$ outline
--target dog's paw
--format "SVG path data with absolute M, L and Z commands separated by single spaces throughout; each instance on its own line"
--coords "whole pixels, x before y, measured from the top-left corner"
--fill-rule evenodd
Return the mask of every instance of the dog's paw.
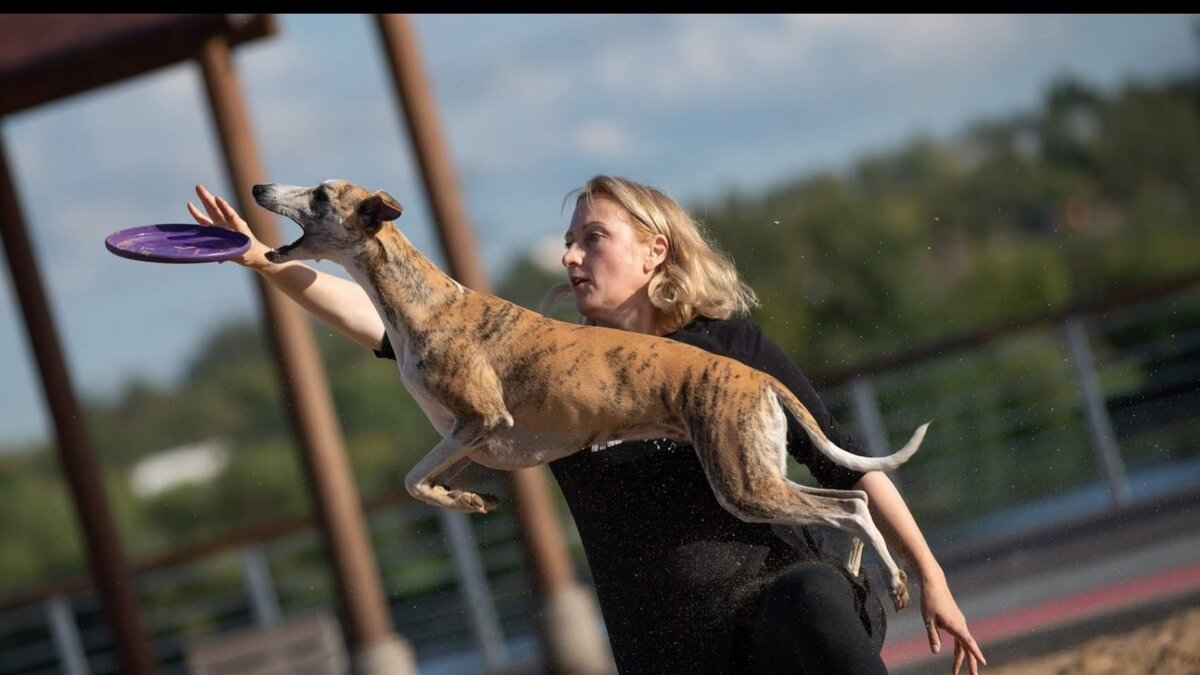
M 907 587 L 907 577 L 904 571 L 899 570 L 896 576 L 893 580 L 891 594 L 895 606 L 895 610 L 898 612 L 908 605 L 909 599 L 909 595 Z
M 485 493 L 481 493 L 478 495 L 484 503 L 484 507 L 483 514 L 491 511 L 498 507 L 500 502 L 498 498 L 494 495 Z
M 409 490 L 410 494 L 416 498 L 432 506 L 452 508 L 454 503 L 450 498 L 447 490 L 442 485 L 420 484 Z
M 451 508 L 461 511 L 471 513 L 486 513 L 492 510 L 499 504 L 499 500 L 495 496 L 488 494 L 478 494 L 473 492 L 453 490 L 448 493 L 449 497 L 454 500 Z

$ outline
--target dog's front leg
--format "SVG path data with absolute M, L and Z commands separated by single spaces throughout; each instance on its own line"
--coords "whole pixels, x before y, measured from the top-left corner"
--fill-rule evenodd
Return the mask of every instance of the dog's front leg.
M 416 498 L 431 504 L 466 512 L 486 513 L 496 507 L 498 503 L 496 496 L 448 488 L 442 478 L 448 480 L 465 468 L 470 452 L 496 433 L 513 427 L 512 416 L 506 412 L 502 415 L 476 416 L 457 420 L 450 432 L 408 473 L 405 483 L 407 491 Z

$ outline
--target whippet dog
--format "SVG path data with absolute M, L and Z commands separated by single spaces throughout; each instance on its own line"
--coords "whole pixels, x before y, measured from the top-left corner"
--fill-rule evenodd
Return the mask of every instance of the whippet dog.
M 851 454 L 832 443 L 793 393 L 773 377 L 733 359 L 663 337 L 557 321 L 494 296 L 467 289 L 437 268 L 391 223 L 402 214 L 402 206 L 384 190 L 372 192 L 344 180 L 328 180 L 310 188 L 267 183 L 252 187 L 258 205 L 296 222 L 304 232 L 298 240 L 265 254 L 271 262 L 325 258 L 341 265 L 366 290 L 384 322 L 404 385 L 443 438 L 406 476 L 406 489 L 415 497 L 431 504 L 467 512 L 487 513 L 499 503 L 494 496 L 451 487 L 450 482 L 471 461 L 502 471 L 537 466 L 595 445 L 634 439 L 668 438 L 693 445 L 718 502 L 740 520 L 790 526 L 818 524 L 841 528 L 873 545 L 891 575 L 890 594 L 898 611 L 907 604 L 906 574 L 896 565 L 869 513 L 866 492 L 806 487 L 787 479 L 785 410 L 797 418 L 817 449 L 838 464 L 860 472 L 893 470 L 911 457 L 921 443 L 928 424 L 920 426 L 906 446 L 890 456 L 871 458 Z M 847 565 L 857 574 L 860 542 Z

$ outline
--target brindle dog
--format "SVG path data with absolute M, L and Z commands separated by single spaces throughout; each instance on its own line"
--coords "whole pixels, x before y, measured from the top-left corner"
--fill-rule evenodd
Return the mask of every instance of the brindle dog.
M 415 248 L 391 222 L 401 215 L 402 206 L 384 191 L 372 192 L 344 180 L 329 180 L 315 186 L 255 185 L 252 192 L 258 205 L 295 221 L 304 232 L 297 241 L 266 254 L 269 260 L 328 259 L 342 265 L 369 294 L 385 324 L 405 386 L 443 438 L 407 475 L 406 487 L 413 496 L 431 504 L 468 512 L 487 512 L 499 503 L 493 496 L 450 487 L 449 482 L 471 461 L 503 471 L 543 464 L 593 445 L 631 439 L 670 438 L 693 445 L 719 503 L 742 520 L 791 526 L 817 523 L 842 528 L 871 543 L 891 573 L 891 595 L 898 610 L 908 603 L 905 573 L 897 567 L 867 509 L 867 496 L 863 491 L 818 489 L 787 480 L 785 409 L 798 419 L 816 448 L 839 464 L 858 471 L 892 470 L 917 450 L 928 424 L 919 427 L 907 445 L 891 456 L 869 459 L 834 446 L 793 393 L 771 376 L 735 360 L 666 338 L 556 321 L 492 295 L 470 291 L 445 274 Z M 856 571 L 861 544 L 848 564 Z

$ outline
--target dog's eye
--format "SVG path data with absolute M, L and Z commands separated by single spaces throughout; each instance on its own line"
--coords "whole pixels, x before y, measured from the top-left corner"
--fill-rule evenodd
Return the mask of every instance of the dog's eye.
M 328 195 L 322 190 L 318 190 L 313 192 L 312 197 L 314 202 L 320 203 L 329 201 Z

